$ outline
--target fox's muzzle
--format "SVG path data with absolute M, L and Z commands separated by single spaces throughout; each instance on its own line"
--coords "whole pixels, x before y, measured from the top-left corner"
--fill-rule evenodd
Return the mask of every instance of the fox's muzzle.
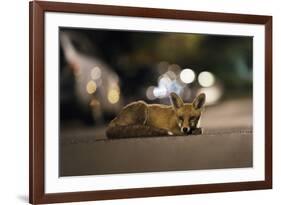
M 187 134 L 188 132 L 189 134 L 190 128 L 188 127 L 182 127 L 181 130 L 182 132 Z

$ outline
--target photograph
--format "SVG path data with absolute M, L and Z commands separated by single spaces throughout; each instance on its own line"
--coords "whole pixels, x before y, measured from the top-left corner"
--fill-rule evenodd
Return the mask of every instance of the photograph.
M 180 171 L 224 169 L 237 169 L 253 167 L 253 36 L 226 35 L 198 33 L 146 31 L 142 30 L 102 29 L 71 27 L 59 27 L 59 71 L 59 151 L 59 176 L 75 176 Z
M 57 2 L 33 1 L 29 3 L 29 57 L 30 61 L 29 80 L 29 171 L 30 203 L 34 204 L 148 197 L 254 190 L 272 188 L 272 16 L 247 14 L 184 10 Z

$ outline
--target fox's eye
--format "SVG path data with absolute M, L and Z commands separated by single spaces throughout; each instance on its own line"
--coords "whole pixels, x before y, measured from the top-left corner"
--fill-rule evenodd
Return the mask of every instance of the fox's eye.
M 189 120 L 191 126 L 196 126 L 197 122 L 199 118 L 197 117 L 190 117 Z
M 183 116 L 180 116 L 178 117 L 180 121 L 184 121 L 184 120 Z

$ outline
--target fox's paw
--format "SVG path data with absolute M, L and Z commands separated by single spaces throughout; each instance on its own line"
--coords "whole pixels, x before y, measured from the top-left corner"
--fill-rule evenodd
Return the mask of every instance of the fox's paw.
M 168 131 L 167 134 L 171 136 L 174 135 L 171 131 Z
M 203 129 L 201 128 L 196 128 L 191 130 L 191 134 L 195 135 L 199 135 L 203 134 Z

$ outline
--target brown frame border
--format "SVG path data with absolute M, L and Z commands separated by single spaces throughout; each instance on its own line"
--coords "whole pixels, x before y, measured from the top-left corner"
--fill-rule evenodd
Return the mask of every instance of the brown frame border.
M 29 76 L 30 77 L 29 84 L 30 97 L 29 112 L 29 130 L 30 134 L 29 145 L 29 202 L 34 204 L 82 201 L 113 199 L 143 197 L 174 195 L 205 193 L 265 189 L 272 189 L 272 16 L 251 15 L 223 13 L 192 11 L 146 8 L 111 6 L 84 4 L 34 1 L 29 3 L 29 21 L 30 25 L 29 36 L 29 61 L 30 65 Z M 46 194 L 44 191 L 44 94 L 44 13 L 49 11 L 54 12 L 83 13 L 88 14 L 98 14 L 120 16 L 147 17 L 156 18 L 179 19 L 220 22 L 259 24 L 265 26 L 265 181 L 260 181 L 229 183 L 179 186 L 159 187 L 97 191 L 62 193 Z

